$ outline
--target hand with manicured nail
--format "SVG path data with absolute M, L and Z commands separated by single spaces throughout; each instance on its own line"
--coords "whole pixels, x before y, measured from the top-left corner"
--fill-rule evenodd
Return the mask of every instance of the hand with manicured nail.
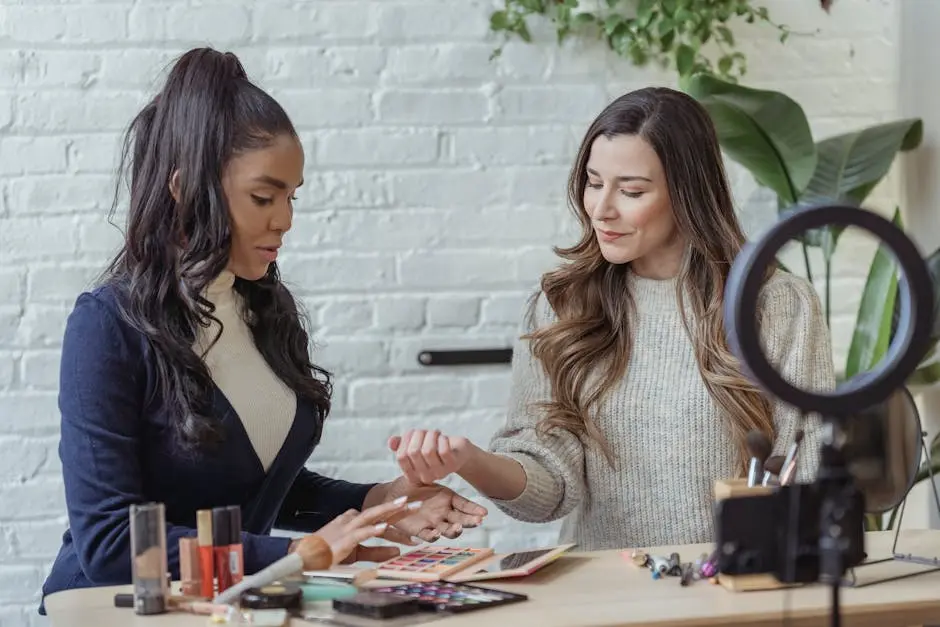
M 333 553 L 333 564 L 346 564 L 358 561 L 383 561 L 397 557 L 401 553 L 397 547 L 387 546 L 363 546 L 359 544 L 371 538 L 382 537 L 394 541 L 403 533 L 393 531 L 389 521 L 407 512 L 420 508 L 421 503 L 409 503 L 406 495 L 369 508 L 361 512 L 352 509 L 337 517 L 314 533 L 292 542 L 291 551 L 300 551 L 303 555 L 305 543 L 314 544 L 318 538 L 326 541 Z M 407 544 L 414 544 L 409 538 L 405 538 Z

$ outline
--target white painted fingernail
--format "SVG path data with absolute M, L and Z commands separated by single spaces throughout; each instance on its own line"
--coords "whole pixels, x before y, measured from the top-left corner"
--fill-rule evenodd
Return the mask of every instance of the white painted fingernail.
M 384 522 L 380 523 L 375 526 L 376 531 L 383 531 L 387 528 L 388 524 L 388 523 Z
M 396 498 L 393 502 L 394 504 L 399 505 L 404 504 L 407 500 L 407 496 L 402 496 L 398 498 Z
M 420 501 L 416 501 L 409 503 L 406 507 L 406 509 L 411 510 L 416 510 L 420 508 L 424 502 Z

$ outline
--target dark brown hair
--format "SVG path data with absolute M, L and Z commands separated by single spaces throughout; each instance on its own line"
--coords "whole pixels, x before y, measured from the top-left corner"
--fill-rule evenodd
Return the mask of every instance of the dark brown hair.
M 623 95 L 608 105 L 588 127 L 569 176 L 568 204 L 582 225 L 581 239 L 571 247 L 554 249 L 567 263 L 541 277 L 541 289 L 558 318 L 557 323 L 528 333 L 534 356 L 540 359 L 552 384 L 552 400 L 542 406 L 547 411 L 540 429 L 561 428 L 600 446 L 610 462 L 614 455 L 589 415 L 625 373 L 632 346 L 630 323 L 632 302 L 627 283 L 629 264 L 609 264 L 603 257 L 582 199 L 588 175 L 586 168 L 593 142 L 600 136 L 632 135 L 641 137 L 655 150 L 663 166 L 675 223 L 689 246 L 677 280 L 677 298 L 684 315 L 687 297 L 693 320 L 683 317 L 705 386 L 725 415 L 740 455 L 742 472 L 747 461 L 746 435 L 755 428 L 774 440 L 772 409 L 768 400 L 744 375 L 726 343 L 722 312 L 723 295 L 728 272 L 745 239 L 733 207 L 732 198 L 715 130 L 706 110 L 689 95 L 667 88 L 645 88 Z M 600 372 L 596 387 L 586 389 L 591 373 Z
M 135 116 L 124 139 L 120 171 L 129 186 L 129 202 L 125 243 L 105 271 L 104 281 L 119 288 L 121 313 L 128 322 L 146 336 L 153 349 L 160 402 L 174 418 L 173 427 L 182 445 L 189 449 L 216 442 L 223 432 L 211 413 L 212 383 L 209 369 L 192 347 L 199 331 L 212 317 L 214 306 L 204 298 L 203 291 L 226 267 L 230 256 L 231 230 L 228 206 L 222 183 L 223 170 L 234 156 L 268 146 L 281 135 L 296 137 L 296 132 L 285 110 L 270 96 L 250 81 L 238 57 L 209 48 L 196 48 L 176 59 L 160 92 Z M 310 401 L 317 421 L 324 421 L 330 409 L 331 380 L 328 372 L 311 363 L 306 320 L 293 296 L 281 281 L 276 264 L 271 264 L 265 277 L 253 282 L 236 277 L 234 289 L 246 300 L 248 321 L 255 343 L 276 374 L 300 396 Z M 179 171 L 179 200 L 172 198 L 168 184 L 175 171 Z

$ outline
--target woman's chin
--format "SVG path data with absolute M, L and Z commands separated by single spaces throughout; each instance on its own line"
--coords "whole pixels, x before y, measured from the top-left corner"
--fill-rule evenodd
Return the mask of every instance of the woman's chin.
M 249 281 L 257 281 L 263 278 L 267 275 L 270 264 L 265 264 L 263 267 L 259 266 L 244 267 L 234 268 L 234 273 L 238 278 Z
M 600 242 L 600 250 L 603 257 L 609 263 L 617 265 L 627 263 L 633 260 L 635 257 L 630 250 L 610 245 L 609 243 Z

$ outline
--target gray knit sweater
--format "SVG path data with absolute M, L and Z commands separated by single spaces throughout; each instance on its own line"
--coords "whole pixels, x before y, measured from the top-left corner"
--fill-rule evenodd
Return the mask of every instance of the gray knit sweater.
M 702 381 L 690 341 L 682 323 L 675 295 L 675 280 L 652 280 L 631 275 L 630 289 L 637 304 L 632 355 L 625 375 L 593 418 L 617 457 L 617 466 L 613 469 L 599 450 L 582 444 L 577 438 L 555 429 L 548 438 L 536 435 L 537 412 L 529 404 L 549 398 L 550 384 L 539 362 L 531 355 L 526 340 L 515 343 L 512 368 L 512 389 L 507 421 L 490 442 L 491 451 L 518 459 L 527 473 L 525 492 L 512 501 L 492 501 L 500 509 L 518 521 L 547 522 L 564 518 L 560 542 L 577 542 L 579 550 L 656 546 L 713 541 L 713 486 L 716 480 L 739 475 L 736 449 L 719 411 Z M 835 384 L 829 333 L 816 292 L 806 280 L 778 271 L 763 288 L 759 313 L 765 352 L 787 380 L 804 389 L 831 390 Z M 807 418 L 797 480 L 812 478 L 818 465 L 819 421 Z M 784 454 L 799 422 L 799 412 L 776 401 L 775 420 L 778 435 L 773 454 Z M 536 302 L 536 325 L 549 325 L 555 317 L 543 294 Z

